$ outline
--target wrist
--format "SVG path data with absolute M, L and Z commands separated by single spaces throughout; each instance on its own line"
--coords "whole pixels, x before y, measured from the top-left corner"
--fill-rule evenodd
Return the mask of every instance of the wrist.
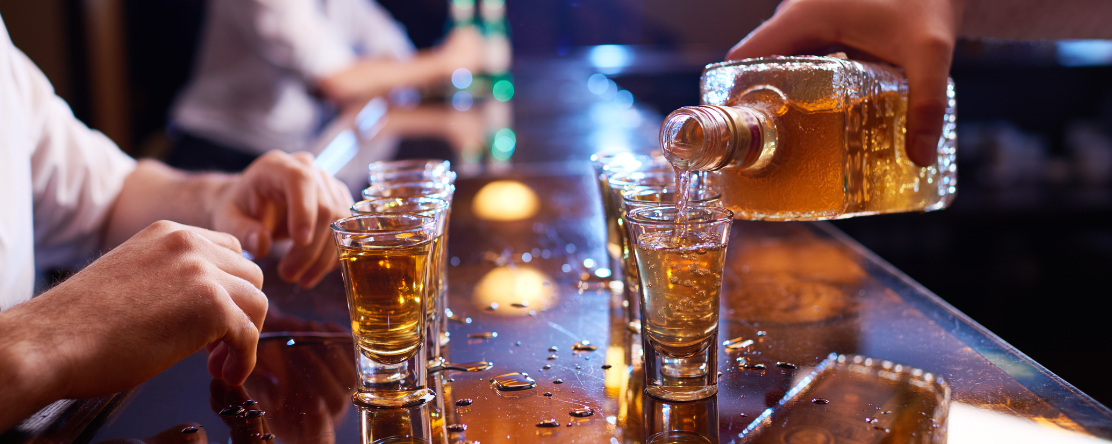
M 0 392 L 0 424 L 0 432 L 9 429 L 25 418 L 54 401 L 66 397 L 68 390 L 67 366 L 55 353 L 51 353 L 52 346 L 42 339 L 52 330 L 42 328 L 28 311 L 29 306 L 36 303 L 32 300 L 8 310 L 0 315 L 0 344 Z

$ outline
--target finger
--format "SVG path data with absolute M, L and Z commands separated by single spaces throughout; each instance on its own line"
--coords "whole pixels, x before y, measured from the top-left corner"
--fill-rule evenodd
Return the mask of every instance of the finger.
M 203 238 L 238 255 L 242 255 L 242 248 L 238 239 L 234 236 L 230 234 L 187 225 L 179 225 L 179 230 L 187 231 L 199 235 Z
M 238 239 L 241 243 L 244 249 L 256 258 L 264 257 L 269 251 L 272 241 L 273 223 L 269 227 L 266 221 L 266 217 L 260 218 L 254 218 L 244 212 L 240 207 L 233 205 L 222 215 L 222 224 L 220 228 Z
M 256 360 L 256 353 L 259 335 L 266 312 L 267 303 L 265 295 L 242 279 L 232 278 L 220 279 L 219 283 L 227 293 L 234 304 L 226 304 L 224 316 L 226 332 L 221 339 L 226 345 L 227 355 L 220 367 L 220 376 L 230 384 L 239 385 L 243 383 L 254 367 Z
M 279 263 L 279 274 L 289 282 L 296 281 L 302 287 L 313 288 L 338 262 L 334 249 L 330 226 L 331 222 L 346 215 L 351 201 L 350 194 L 343 185 L 322 170 L 317 170 L 322 188 L 320 199 L 321 207 L 318 211 L 319 216 L 313 244 L 301 250 L 294 249 Z
M 811 20 L 809 17 L 814 10 L 801 10 L 788 6 L 779 11 L 770 19 L 761 24 L 727 53 L 725 60 L 736 60 L 777 55 L 793 55 L 805 53 L 811 50 L 838 43 L 824 20 Z
M 326 250 L 326 246 L 332 243 L 329 226 L 330 218 L 326 211 L 321 211 L 317 213 L 320 218 L 317 224 L 318 228 L 311 243 L 307 245 L 295 245 L 279 263 L 278 269 L 280 277 L 288 282 L 299 282 L 305 273 L 316 264 Z
M 267 154 L 267 161 L 259 163 L 252 175 L 259 181 L 258 187 L 263 190 L 273 190 L 282 193 L 285 205 L 288 230 L 296 244 L 306 245 L 312 242 L 313 234 L 313 223 L 317 220 L 318 198 L 317 192 L 318 182 L 314 169 L 304 164 L 295 157 L 279 152 L 273 152 Z M 266 173 L 255 173 L 259 168 L 268 168 Z M 270 193 L 263 192 L 264 197 Z
M 304 273 L 298 281 L 298 285 L 303 288 L 313 288 L 319 284 L 328 274 L 338 267 L 339 263 L 338 256 L 335 251 L 334 243 L 328 242 L 318 256 L 316 263 Z
M 936 163 L 939 140 L 941 136 L 945 113 L 948 106 L 948 84 L 947 77 L 951 61 L 951 48 L 939 46 L 922 49 L 919 55 L 908 60 L 904 67 L 908 80 L 908 119 L 906 140 L 908 155 L 913 162 L 921 166 L 928 166 Z
M 224 363 L 227 359 L 228 353 L 227 344 L 223 342 L 217 342 L 215 346 L 210 351 L 207 361 L 207 369 L 212 377 L 216 379 L 222 379 L 223 377 L 222 371 Z
M 312 166 L 315 159 L 313 155 L 308 152 L 301 151 L 290 154 L 293 158 L 302 164 L 308 166 Z

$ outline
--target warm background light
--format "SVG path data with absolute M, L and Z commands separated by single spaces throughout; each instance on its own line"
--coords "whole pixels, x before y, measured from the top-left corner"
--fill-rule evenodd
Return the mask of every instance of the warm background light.
M 474 289 L 472 301 L 475 306 L 482 309 L 486 309 L 497 302 L 498 308 L 489 314 L 507 316 L 527 316 L 530 310 L 540 311 L 551 307 L 556 301 L 556 296 L 551 278 L 533 267 L 517 265 L 497 267 L 482 277 Z
M 472 206 L 475 217 L 485 220 L 496 221 L 513 221 L 531 218 L 536 215 L 539 208 L 539 202 L 537 194 L 529 187 L 517 181 L 501 180 L 491 182 L 481 188 L 475 196 Z

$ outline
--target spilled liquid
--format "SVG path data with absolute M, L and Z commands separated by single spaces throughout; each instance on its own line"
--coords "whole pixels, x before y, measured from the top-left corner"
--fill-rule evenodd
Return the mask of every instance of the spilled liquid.
M 582 409 L 578 409 L 570 411 L 568 415 L 575 417 L 588 417 L 594 415 L 594 410 L 590 408 L 584 408 Z
M 547 360 L 554 360 L 558 359 L 558 356 L 554 354 L 547 356 Z
M 558 352 L 558 350 L 559 350 L 557 346 L 552 346 L 547 350 L 550 352 Z
M 246 412 L 244 416 L 247 418 L 257 418 L 263 416 L 267 412 L 260 410 L 250 410 Z
M 829 404 L 830 402 L 831 401 L 825 398 L 813 398 L 811 401 L 816 404 L 824 405 L 825 404 Z
M 593 345 L 588 341 L 584 340 L 576 343 L 572 346 L 572 350 L 577 351 L 596 351 L 597 347 Z
M 542 367 L 542 370 L 548 370 L 552 368 L 552 366 L 547 364 Z
M 550 392 L 546 392 L 545 391 L 544 396 L 548 397 L 552 397 L 554 395 Z
M 612 368 L 612 365 L 608 364 L 605 364 L 600 367 L 604 370 L 606 370 Z
M 468 426 L 465 424 L 447 424 L 446 429 L 450 432 L 463 432 L 467 430 Z
M 534 388 L 537 384 L 535 380 L 529 377 L 527 373 L 516 372 L 498 376 L 490 380 L 494 388 L 501 391 L 517 391 L 526 390 Z
M 548 428 L 560 427 L 559 426 L 561 425 L 554 419 L 550 419 L 548 420 L 542 421 L 536 424 L 537 427 Z
M 494 338 L 498 336 L 498 332 L 480 332 L 478 333 L 471 333 L 467 334 L 467 338 L 472 338 L 487 339 Z
M 557 379 L 552 382 L 555 384 L 562 384 L 564 381 L 561 379 Z
M 724 347 L 728 351 L 733 351 L 748 347 L 753 345 L 754 341 L 750 339 L 745 339 L 741 337 L 737 337 L 723 342 Z
M 745 369 L 760 370 L 765 370 L 766 366 L 763 364 L 744 364 L 740 366 Z
M 265 433 L 260 436 L 260 439 L 267 441 L 272 440 L 276 437 L 271 433 Z
M 245 400 L 241 405 L 247 407 L 245 406 L 249 406 L 256 405 L 258 402 L 254 400 Z
M 794 364 L 786 362 L 777 362 L 776 365 L 781 368 L 788 369 L 793 369 L 793 370 L 798 368 L 798 366 Z
M 181 433 L 185 434 L 189 434 L 196 433 L 200 430 L 196 427 L 192 426 L 187 426 L 181 430 Z
M 470 398 L 465 398 L 455 401 L 455 405 L 458 406 L 469 406 L 473 404 L 473 400 Z

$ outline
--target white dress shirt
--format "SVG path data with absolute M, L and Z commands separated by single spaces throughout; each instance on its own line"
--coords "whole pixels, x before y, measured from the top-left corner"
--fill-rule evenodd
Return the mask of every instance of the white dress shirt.
M 47 78 L 23 53 L 14 47 L 0 17 L 0 311 L 32 298 L 35 267 L 51 267 L 80 264 L 96 252 L 102 241 L 102 227 L 127 175 L 134 169 L 135 161 L 122 152 L 112 141 L 99 132 L 91 130 L 75 118 L 67 104 L 55 94 Z
M 275 149 L 290 152 L 304 150 L 314 139 L 331 113 L 324 102 L 314 94 L 315 81 L 344 70 L 361 57 L 389 57 L 403 59 L 413 56 L 414 48 L 401 26 L 379 5 L 371 0 L 210 0 L 208 6 L 206 24 L 192 79 L 179 98 L 172 113 L 175 126 L 191 134 L 256 154 Z

